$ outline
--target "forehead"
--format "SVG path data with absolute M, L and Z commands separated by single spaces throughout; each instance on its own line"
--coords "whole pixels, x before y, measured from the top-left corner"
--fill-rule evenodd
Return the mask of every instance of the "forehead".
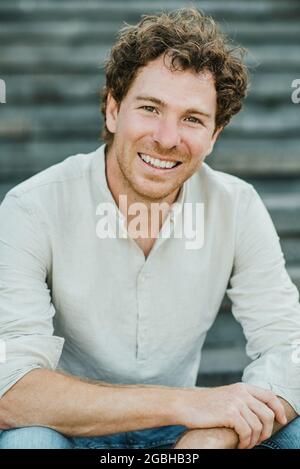
M 128 97 L 132 99 L 141 94 L 150 95 L 163 101 L 169 104 L 179 101 L 182 106 L 191 107 L 197 104 L 207 106 L 211 112 L 216 106 L 216 98 L 217 98 L 214 79 L 210 71 L 195 72 L 194 70 L 178 70 L 172 71 L 166 66 L 162 57 L 160 57 L 140 69 L 128 92 Z

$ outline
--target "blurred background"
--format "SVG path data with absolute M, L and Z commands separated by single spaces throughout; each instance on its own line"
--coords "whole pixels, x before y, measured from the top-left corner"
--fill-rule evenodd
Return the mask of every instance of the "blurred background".
M 224 131 L 207 163 L 215 168 L 238 176 L 252 183 L 258 191 L 268 208 L 279 234 L 289 273 L 299 289 L 300 285 L 300 105 L 292 102 L 292 81 L 300 77 L 300 0 L 221 0 L 188 2 L 161 0 L 142 1 L 98 0 L 0 0 L 0 78 L 6 82 L 6 104 L 0 104 L 0 202 L 11 187 L 40 171 L 76 153 L 92 151 L 102 143 L 100 138 L 101 122 L 99 92 L 104 80 L 103 62 L 116 37 L 119 28 L 124 22 L 136 23 L 143 14 L 193 5 L 215 18 L 234 41 L 250 50 L 246 62 L 251 68 L 252 85 L 243 110 Z M 219 316 L 207 337 L 197 384 L 213 385 L 230 383 L 240 379 L 242 370 L 249 361 L 245 353 L 245 340 L 240 327 L 231 316 L 229 301 L 225 296 Z

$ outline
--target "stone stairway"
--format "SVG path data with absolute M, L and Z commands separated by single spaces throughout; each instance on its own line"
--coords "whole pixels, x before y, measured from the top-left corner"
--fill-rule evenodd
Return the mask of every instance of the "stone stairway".
M 17 183 L 75 153 L 91 151 L 101 143 L 99 138 L 102 121 L 99 110 L 99 89 L 103 82 L 103 62 L 123 22 L 136 22 L 141 14 L 187 6 L 189 2 L 165 0 L 140 1 L 94 0 L 79 1 L 39 0 L 0 0 L 0 78 L 5 79 L 7 90 L 6 104 L 0 104 L 0 201 L 8 190 Z M 300 2 L 296 0 L 213 0 L 209 1 L 193 1 L 194 5 L 221 22 L 222 29 L 230 34 L 236 42 L 250 50 L 246 60 L 251 69 L 252 86 L 243 111 L 235 117 L 218 142 L 212 156 L 207 160 L 214 168 L 240 176 L 254 185 L 262 197 L 273 219 L 279 234 L 291 277 L 300 289 L 300 105 L 293 104 L 291 98 L 293 80 L 300 77 Z M 225 297 L 221 310 L 213 327 L 208 333 L 199 374 L 198 384 L 212 384 L 229 383 L 240 379 L 242 370 L 249 360 L 244 352 L 245 341 L 241 328 L 231 315 L 229 301 Z

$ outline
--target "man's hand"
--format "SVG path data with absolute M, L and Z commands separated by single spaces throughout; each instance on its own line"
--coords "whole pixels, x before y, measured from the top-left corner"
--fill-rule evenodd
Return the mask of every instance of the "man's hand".
M 239 439 L 238 448 L 240 449 L 251 448 L 262 441 L 270 437 L 272 433 L 275 419 L 280 425 L 285 425 L 287 421 L 283 405 L 279 398 L 272 392 L 256 386 L 248 385 L 244 383 L 236 383 L 236 384 L 214 388 L 194 388 L 191 390 L 184 390 L 178 403 L 180 407 L 178 411 L 181 416 L 180 423 L 191 429 L 201 428 L 209 429 L 213 429 L 217 427 L 223 427 L 234 430 L 237 434 Z
M 230 428 L 201 428 L 196 430 L 188 430 L 179 438 L 174 446 L 174 449 L 233 449 L 237 448 L 239 442 L 239 438 L 236 432 Z M 290 422 L 297 417 L 297 414 L 291 405 L 284 399 L 278 396 L 279 400 L 282 402 L 287 418 L 288 422 Z M 273 427 L 272 434 L 276 433 L 283 426 L 275 421 Z
M 179 438 L 174 446 L 174 449 L 233 449 L 237 448 L 239 441 L 238 435 L 234 430 L 226 428 L 210 428 L 206 429 L 202 429 L 188 430 Z M 288 422 L 292 421 L 293 419 L 297 417 L 297 414 L 291 405 L 286 400 L 279 396 L 279 398 L 284 407 Z M 272 434 L 276 433 L 282 426 L 275 421 L 273 427 Z
M 283 398 L 279 396 L 278 397 L 282 404 L 284 408 L 287 419 L 287 422 L 289 422 L 296 418 L 298 414 L 296 412 L 292 406 Z M 278 431 L 284 426 L 276 421 L 274 423 L 272 435 Z

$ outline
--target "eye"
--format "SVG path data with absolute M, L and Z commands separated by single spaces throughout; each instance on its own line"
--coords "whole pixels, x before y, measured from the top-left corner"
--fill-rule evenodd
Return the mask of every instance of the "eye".
M 148 105 L 143 105 L 145 106 L 141 106 L 141 109 L 143 109 L 148 112 L 152 113 L 157 110 L 156 109 L 156 108 L 152 106 Z
M 203 125 L 202 121 L 199 119 L 193 116 L 189 116 L 187 119 L 189 120 L 189 122 L 197 124 Z

